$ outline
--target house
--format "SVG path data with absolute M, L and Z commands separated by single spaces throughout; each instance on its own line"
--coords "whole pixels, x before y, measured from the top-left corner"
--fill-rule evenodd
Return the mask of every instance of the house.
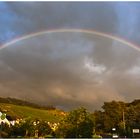
M 6 117 L 6 114 L 1 112 L 0 113 L 0 126 L 2 123 L 7 124 L 10 126 L 10 122 L 9 121 Z

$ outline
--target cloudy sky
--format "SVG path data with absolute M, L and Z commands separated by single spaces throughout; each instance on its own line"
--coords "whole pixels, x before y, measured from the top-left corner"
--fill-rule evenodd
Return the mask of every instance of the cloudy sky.
M 31 101 L 45 105 L 51 104 L 57 107 L 67 110 L 80 106 L 84 106 L 91 110 L 97 109 L 101 107 L 105 101 L 117 100 L 130 101 L 139 98 L 140 90 L 140 50 L 134 48 L 130 45 L 118 40 L 93 33 L 83 32 L 83 30 L 93 30 L 107 34 L 116 36 L 133 44 L 139 48 L 140 42 L 140 30 L 139 26 L 140 22 L 140 3 L 136 2 L 80 2 L 0 2 L 0 45 L 2 46 L 15 38 L 42 31 L 47 31 L 44 33 L 15 42 L 0 49 L 0 96 L 5 97 L 13 97 Z M 57 32 L 47 32 L 55 28 Z M 70 29 L 80 29 L 76 31 Z M 62 29 L 65 29 L 65 33 Z

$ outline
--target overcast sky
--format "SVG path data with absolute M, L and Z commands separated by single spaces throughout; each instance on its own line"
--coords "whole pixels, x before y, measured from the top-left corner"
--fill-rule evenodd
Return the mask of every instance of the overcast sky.
M 63 109 L 68 110 L 80 106 L 84 106 L 91 110 L 97 109 L 101 107 L 105 101 L 117 100 L 130 101 L 139 98 L 140 90 L 140 52 L 126 44 L 110 38 L 82 32 L 68 32 L 47 33 L 16 42 L 0 50 L 0 95 L 4 97 L 12 97 L 19 98 L 47 105 L 51 104 Z M 139 26 L 140 22 L 140 3 L 136 2 L 80 2 L 4 2 L 0 2 L 0 43 L 1 45 L 17 37 L 18 37 L 45 30 L 58 29 L 83 29 L 94 30 L 108 34 L 117 36 L 138 46 L 140 45 L 140 30 Z

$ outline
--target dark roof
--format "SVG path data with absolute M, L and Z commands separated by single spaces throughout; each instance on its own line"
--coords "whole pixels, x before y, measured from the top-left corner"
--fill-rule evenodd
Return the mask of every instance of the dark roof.
M 10 121 L 16 120 L 16 117 L 8 115 L 6 115 L 6 118 Z

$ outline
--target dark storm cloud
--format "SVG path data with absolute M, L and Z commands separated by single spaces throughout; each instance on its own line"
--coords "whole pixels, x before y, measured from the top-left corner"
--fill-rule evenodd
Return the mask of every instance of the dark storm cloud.
M 140 59 L 139 52 L 134 49 L 116 41 L 109 39 L 93 35 L 82 33 L 51 33 L 42 35 L 15 43 L 5 48 L 0 51 L 0 56 L 1 64 L 0 62 L 1 72 L 0 74 L 1 80 L 0 88 L 1 92 L 4 96 L 8 96 L 22 98 L 43 104 L 52 104 L 56 106 L 60 107 L 64 109 L 69 109 L 78 106 L 85 106 L 92 110 L 101 106 L 104 101 L 117 100 L 131 100 L 126 96 L 131 95 L 131 98 L 136 98 L 139 88 L 138 84 L 140 79 L 139 78 L 135 84 L 132 84 L 136 79 L 138 75 L 137 71 L 140 66 Z M 136 91 L 136 94 L 130 95 L 132 91 Z
M 30 39 L 18 42 L 6 48 L 0 50 L 0 88 L 1 96 L 6 96 L 16 97 L 29 100 L 43 104 L 52 104 L 65 109 L 69 109 L 78 106 L 85 106 L 92 110 L 102 105 L 104 101 L 114 100 L 112 99 L 129 101 L 138 98 L 140 89 L 139 86 L 140 79 L 138 78 L 140 71 L 140 61 L 139 52 L 117 41 L 98 36 L 81 33 L 68 33 L 62 34 L 58 33 L 56 34 L 51 34 L 38 36 Z M 140 38 L 139 34 L 140 30 L 139 26 L 140 20 L 140 3 L 120 2 L 0 2 L 0 42 L 1 44 L 16 37 L 39 31 L 60 28 L 78 28 L 91 29 L 116 35 L 134 42 L 139 45 Z

